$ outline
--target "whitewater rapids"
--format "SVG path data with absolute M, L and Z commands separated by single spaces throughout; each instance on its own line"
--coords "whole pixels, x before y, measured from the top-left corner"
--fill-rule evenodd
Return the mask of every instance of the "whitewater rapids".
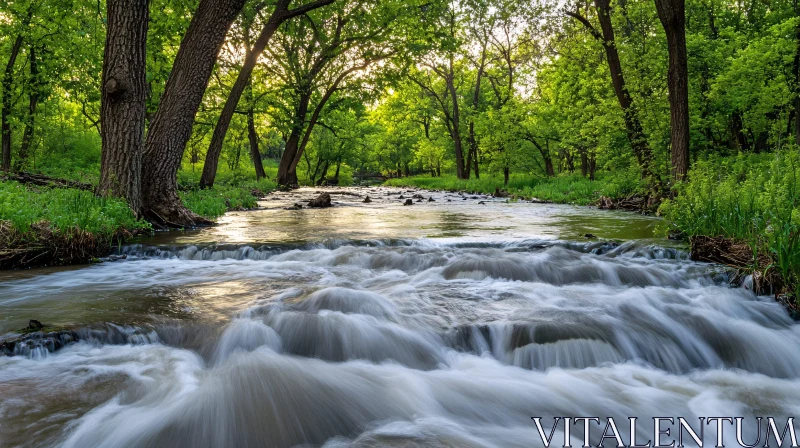
M 726 416 L 785 418 L 800 415 L 800 327 L 778 303 L 742 288 L 731 288 L 720 268 L 689 262 L 682 251 L 634 242 L 615 244 L 530 238 L 503 240 L 502 235 L 489 242 L 460 237 L 444 241 L 432 239 L 343 240 L 281 248 L 242 244 L 229 247 L 133 245 L 124 249 L 128 260 L 77 269 L 22 276 L 0 282 L 0 333 L 13 332 L 28 316 L 80 325 L 79 341 L 54 352 L 40 346 L 0 360 L 0 446 L 125 447 L 319 446 L 328 447 L 530 447 L 543 445 L 530 417 L 595 416 L 623 421 L 628 418 Z M 573 430 L 573 446 L 582 446 L 581 430 Z M 755 440 L 754 428 L 746 425 L 745 438 Z

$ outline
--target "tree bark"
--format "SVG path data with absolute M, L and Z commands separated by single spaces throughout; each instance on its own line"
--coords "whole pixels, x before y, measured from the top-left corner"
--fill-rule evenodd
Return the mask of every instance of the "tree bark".
M 680 181 L 684 179 L 688 171 L 689 165 L 689 126 L 688 77 L 687 56 L 685 32 L 685 0 L 655 0 L 658 14 L 667 38 L 669 57 L 668 80 L 670 111 L 672 176 L 674 181 Z
M 460 116 L 457 91 L 456 91 L 454 82 L 453 61 L 451 55 L 450 62 L 450 70 L 446 80 L 446 84 L 452 104 L 452 117 L 451 136 L 454 142 L 457 171 L 457 177 L 460 179 L 468 179 L 469 175 L 469 166 L 465 167 L 461 137 L 460 126 Z
M 230 26 L 243 7 L 245 0 L 201 0 L 179 49 L 157 111 L 151 123 L 145 146 L 142 174 L 143 215 L 155 222 L 174 227 L 192 226 L 211 222 L 184 208 L 177 191 L 177 174 L 186 145 L 191 136 L 194 119 L 206 89 L 220 49 Z
M 138 215 L 141 205 L 141 171 L 143 150 L 147 92 L 146 73 L 146 46 L 149 15 L 148 0 L 108 0 L 107 5 L 108 22 L 103 64 L 101 108 L 101 127 L 102 149 L 100 182 L 98 188 L 98 195 L 121 197 L 125 199 L 133 211 Z
M 469 153 L 467 163 L 467 171 L 471 170 L 471 166 L 474 162 L 475 179 L 479 179 L 478 154 L 478 145 L 475 130 L 474 114 L 476 114 L 478 110 L 480 99 L 481 84 L 485 66 L 486 55 L 487 51 L 485 45 L 481 54 L 481 58 L 476 75 L 476 81 L 472 99 L 473 114 L 470 118 L 468 133 Z
M 30 60 L 29 87 L 28 97 L 29 101 L 28 110 L 25 120 L 25 124 L 20 148 L 17 161 L 15 163 L 15 171 L 22 171 L 27 160 L 34 135 L 35 115 L 39 100 L 39 91 L 41 84 L 39 77 L 37 56 L 37 52 L 35 46 L 31 46 L 29 56 Z
M 2 110 L 0 113 L 0 117 L 2 133 L 2 162 L 0 166 L 2 170 L 7 172 L 11 170 L 11 131 L 9 119 L 11 113 L 12 101 L 12 92 L 14 72 L 14 67 L 23 42 L 23 36 L 20 32 L 16 37 L 12 45 L 11 50 L 4 74 L 2 84 L 3 88 L 2 101 Z
M 247 54 L 242 68 L 227 99 L 214 131 L 208 150 L 200 183 L 201 189 L 213 186 L 219 158 L 226 134 L 229 128 L 232 118 L 242 94 L 249 83 L 252 73 L 259 58 L 277 29 L 284 21 L 334 2 L 334 0 L 320 0 L 292 10 L 288 10 L 289 0 L 280 0 L 277 4 L 275 10 L 268 20 L 251 50 Z
M 248 136 L 250 151 L 250 155 L 255 167 L 256 177 L 257 181 L 263 178 L 266 178 L 266 174 L 264 170 L 260 152 L 258 142 L 258 136 L 256 132 L 254 120 L 254 113 L 252 107 L 248 111 L 247 116 Z
M 277 181 L 278 185 L 288 187 L 296 187 L 298 183 L 295 160 L 303 155 L 299 150 L 300 142 L 303 132 L 311 96 L 309 89 L 301 89 L 302 91 L 293 119 L 292 129 L 279 164 Z
M 585 148 L 581 148 L 579 149 L 581 164 L 581 173 L 582 177 L 587 177 L 589 168 L 588 165 L 588 154 L 586 149 Z
M 369 65 L 384 58 L 379 56 L 364 62 L 360 65 L 351 67 L 340 74 L 327 89 L 313 111 L 307 126 L 305 128 L 305 118 L 307 114 L 310 101 L 310 92 L 300 95 L 301 100 L 296 113 L 293 130 L 289 140 L 293 144 L 289 152 L 289 144 L 287 141 L 287 149 L 282 156 L 279 164 L 278 179 L 278 185 L 293 187 L 298 186 L 296 169 L 306 148 L 313 130 L 318 121 L 323 109 L 334 93 L 338 90 L 341 83 L 351 74 L 357 71 L 365 70 Z M 295 135 L 297 129 L 296 139 L 292 139 Z M 299 139 L 302 133 L 302 140 Z
M 628 139 L 641 170 L 642 178 L 648 178 L 653 176 L 652 166 L 653 160 L 652 151 L 646 138 L 635 106 L 626 85 L 618 52 L 616 47 L 615 38 L 611 17 L 610 0 L 594 0 L 602 33 L 598 32 L 585 17 L 573 12 L 567 12 L 567 14 L 582 23 L 594 38 L 602 44 L 605 52 L 612 79 L 612 84 L 622 110 Z

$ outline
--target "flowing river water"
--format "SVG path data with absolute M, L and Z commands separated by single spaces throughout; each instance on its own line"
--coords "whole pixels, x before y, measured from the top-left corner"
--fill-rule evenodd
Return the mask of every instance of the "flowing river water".
M 775 301 L 729 285 L 721 268 L 689 261 L 684 251 L 654 237 L 659 219 L 582 207 L 523 203 L 466 195 L 375 188 L 333 190 L 334 208 L 286 210 L 292 203 L 315 196 L 315 188 L 267 196 L 260 210 L 228 213 L 218 226 L 199 231 L 158 235 L 121 248 L 127 259 L 88 266 L 0 273 L 0 335 L 9 340 L 34 318 L 51 327 L 72 329 L 77 340 L 56 351 L 46 342 L 16 345 L 16 356 L 0 356 L 0 446 L 135 447 L 310 446 L 339 447 L 535 447 L 543 444 L 530 417 L 542 416 L 548 433 L 554 416 L 612 417 L 625 427 L 628 418 L 746 416 L 745 435 L 752 444 L 756 416 L 800 416 L 800 328 Z M 399 195 L 421 194 L 425 200 L 406 208 Z M 581 428 L 572 430 L 573 447 L 583 445 Z M 563 427 L 557 427 L 555 438 L 560 447 Z

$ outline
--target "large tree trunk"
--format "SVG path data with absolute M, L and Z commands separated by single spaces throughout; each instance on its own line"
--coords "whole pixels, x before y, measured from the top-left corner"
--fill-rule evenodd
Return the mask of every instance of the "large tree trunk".
M 29 101 L 28 110 L 25 120 L 25 124 L 17 161 L 15 163 L 15 171 L 21 171 L 24 167 L 27 160 L 34 135 L 35 115 L 39 100 L 39 91 L 41 83 L 39 78 L 37 52 L 34 46 L 31 46 L 29 56 L 30 76 L 28 97 Z
M 684 179 L 688 171 L 689 165 L 689 137 L 688 80 L 687 55 L 685 33 L 685 0 L 655 0 L 658 14 L 667 38 L 669 55 L 668 83 L 670 108 L 672 176 L 674 180 L 679 181 Z
M 185 208 L 177 192 L 177 174 L 186 145 L 191 135 L 194 118 L 201 102 L 216 61 L 218 53 L 231 24 L 243 7 L 245 0 L 201 0 L 196 12 L 180 46 L 157 111 L 151 123 L 145 146 L 142 174 L 143 214 L 153 221 L 175 227 L 192 226 L 210 222 Z
M 23 38 L 22 34 L 18 34 L 12 44 L 8 62 L 6 66 L 2 82 L 2 111 L 0 112 L 2 149 L 2 162 L 0 166 L 2 170 L 7 172 L 11 170 L 11 129 L 9 119 L 11 113 L 12 103 L 12 92 L 14 71 L 14 67 L 23 42 Z
M 593 37 L 603 45 L 612 79 L 612 84 L 623 113 L 627 136 L 641 170 L 642 178 L 647 178 L 653 176 L 652 166 L 653 160 L 652 151 L 644 134 L 637 110 L 628 91 L 624 77 L 618 52 L 616 47 L 615 38 L 611 17 L 610 0 L 594 0 L 602 33 L 598 32 L 587 19 L 576 13 L 568 12 L 567 14 L 579 21 L 589 30 Z
M 146 71 L 146 48 L 148 21 L 148 0 L 108 0 L 107 5 L 108 22 L 104 55 L 101 98 L 101 129 L 102 145 L 101 174 L 98 195 L 124 197 L 132 210 L 138 214 L 141 206 L 141 171 L 147 94 Z

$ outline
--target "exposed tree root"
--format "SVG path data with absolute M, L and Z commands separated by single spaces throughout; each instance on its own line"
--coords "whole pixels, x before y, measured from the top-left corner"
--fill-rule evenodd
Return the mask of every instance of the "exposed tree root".
M 633 211 L 645 214 L 652 214 L 656 212 L 663 199 L 659 196 L 647 196 L 636 194 L 623 198 L 615 199 L 604 196 L 600 197 L 595 204 L 599 209 L 618 210 Z
M 749 244 L 724 237 L 695 236 L 690 238 L 691 248 L 690 256 L 691 260 L 722 264 L 733 268 L 736 274 L 735 280 L 740 280 L 747 275 L 752 275 L 752 288 L 758 294 L 770 294 L 778 297 L 789 292 L 777 271 L 772 266 L 772 260 L 765 254 L 761 253 L 755 254 Z

